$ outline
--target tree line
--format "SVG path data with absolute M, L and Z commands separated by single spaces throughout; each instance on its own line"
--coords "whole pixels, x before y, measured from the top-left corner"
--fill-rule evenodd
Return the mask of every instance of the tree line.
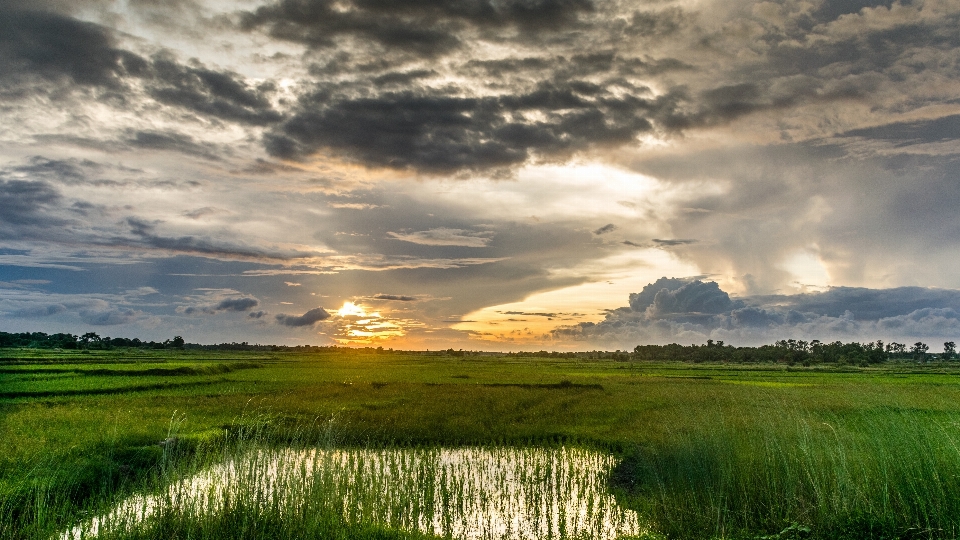
M 42 332 L 9 333 L 0 331 L 0 348 L 74 349 L 89 350 L 106 350 L 119 348 L 239 351 L 288 352 L 335 352 L 355 354 L 378 354 L 415 353 L 459 357 L 479 355 L 509 357 L 529 357 L 627 361 L 674 361 L 700 363 L 718 362 L 739 363 L 786 363 L 792 365 L 840 364 L 869 365 L 891 360 L 909 360 L 920 362 L 959 360 L 954 341 L 944 342 L 942 352 L 933 353 L 927 344 L 918 341 L 909 347 L 903 343 L 878 341 L 863 343 L 856 342 L 844 343 L 838 341 L 827 343 L 816 340 L 809 341 L 790 339 L 780 340 L 771 345 L 752 347 L 734 347 L 719 341 L 709 340 L 703 345 L 682 345 L 674 343 L 665 345 L 638 345 L 631 351 L 594 351 L 564 352 L 551 351 L 496 353 L 447 349 L 433 352 L 409 351 L 367 347 L 361 348 L 300 345 L 295 346 L 251 344 L 247 342 L 212 344 L 207 345 L 187 343 L 180 335 L 163 341 L 143 341 L 139 339 L 102 337 L 93 332 L 77 335 L 66 333 L 47 334 Z
M 66 333 L 47 334 L 42 332 L 34 332 L 14 333 L 0 332 L 0 348 L 16 348 L 105 350 L 120 348 L 160 349 L 183 349 L 185 345 L 184 339 L 179 335 L 161 342 L 151 341 L 143 341 L 139 339 L 102 337 L 93 332 L 77 335 Z
M 757 347 L 736 347 L 725 345 L 723 341 L 708 340 L 706 344 L 685 346 L 677 344 L 661 345 L 637 345 L 631 355 L 632 359 L 642 360 L 702 362 L 765 363 L 781 363 L 806 365 L 825 364 L 853 364 L 861 366 L 880 363 L 889 360 L 912 360 L 917 362 L 950 361 L 958 358 L 955 341 L 945 342 L 941 353 L 931 353 L 929 345 L 918 341 L 912 347 L 897 342 L 885 343 L 881 341 L 863 343 L 855 342 L 845 343 L 838 341 L 827 343 L 816 340 L 810 341 L 787 339 L 778 341 L 771 345 L 764 345 Z

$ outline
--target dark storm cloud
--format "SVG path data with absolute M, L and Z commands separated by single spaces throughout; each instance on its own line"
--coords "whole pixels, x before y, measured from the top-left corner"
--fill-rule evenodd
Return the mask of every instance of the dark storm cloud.
M 914 339 L 928 337 L 949 339 L 960 334 L 960 290 L 907 287 L 884 289 L 837 287 L 822 292 L 787 296 L 751 296 L 733 300 L 713 282 L 665 277 L 646 286 L 641 292 L 630 295 L 630 306 L 609 311 L 603 321 L 557 328 L 553 334 L 559 339 L 575 339 L 628 347 L 642 343 L 702 342 L 709 338 L 727 340 L 735 344 L 763 344 L 790 337 L 827 341 L 837 339 Z
M 523 9 L 544 16 L 535 26 L 554 30 L 564 37 L 499 35 L 499 44 L 534 39 L 544 50 L 543 55 L 471 60 L 452 64 L 453 75 L 466 78 L 468 82 L 434 88 L 419 79 L 433 75 L 426 69 L 398 70 L 397 66 L 409 61 L 341 47 L 340 73 L 356 72 L 363 61 L 373 72 L 368 80 L 362 76 L 352 83 L 320 84 L 314 93 L 303 95 L 292 116 L 264 138 L 267 151 L 277 157 L 299 159 L 319 151 L 329 151 L 362 164 L 440 173 L 513 167 L 534 160 L 561 160 L 599 146 L 617 146 L 633 142 L 642 134 L 671 137 L 690 130 L 722 126 L 749 116 L 776 114 L 789 118 L 792 109 L 813 104 L 870 103 L 881 90 L 917 73 L 953 73 L 947 52 L 960 46 L 955 12 L 939 18 L 911 16 L 909 6 L 875 23 L 880 14 L 860 9 L 891 5 L 883 2 L 823 3 L 815 12 L 796 4 L 758 6 L 754 14 L 732 10 L 716 21 L 704 19 L 703 14 L 674 7 L 623 12 L 605 11 L 610 5 L 525 3 Z M 480 39 L 493 39 L 482 30 L 526 24 L 512 15 L 520 4 L 472 2 L 351 2 L 339 11 L 328 1 L 288 1 L 268 6 L 246 16 L 248 29 L 263 26 L 290 39 L 332 47 L 339 46 L 335 37 L 347 32 L 366 44 L 380 40 L 352 20 L 371 21 L 388 14 L 402 24 L 450 33 L 444 44 L 412 40 L 411 47 L 428 47 L 427 55 L 444 53 L 471 30 L 480 30 Z M 636 43 L 663 45 L 662 52 L 677 56 L 635 57 Z M 677 78 L 660 81 L 658 95 L 637 80 L 657 80 L 665 71 L 684 72 Z M 718 56 L 711 66 L 695 59 L 706 51 Z M 761 18 L 764 9 L 780 10 L 779 18 Z M 569 54 L 579 44 L 583 54 Z M 486 89 L 471 88 L 470 79 Z
M 242 14 L 242 27 L 248 30 L 263 28 L 267 33 L 276 38 L 301 42 L 317 48 L 334 47 L 339 37 L 352 36 L 377 43 L 384 48 L 397 48 L 428 57 L 447 52 L 462 44 L 456 32 L 465 24 L 485 29 L 518 28 L 527 33 L 553 30 L 576 23 L 579 14 L 594 10 L 590 0 L 508 0 L 498 3 L 487 0 L 459 0 L 448 2 L 413 0 L 355 0 L 344 2 L 329 0 L 282 0 Z
M 557 158 L 596 146 L 622 144 L 653 128 L 648 116 L 663 106 L 662 102 L 605 93 L 595 96 L 583 96 L 570 85 L 544 84 L 530 92 L 509 96 L 476 98 L 454 97 L 434 91 L 412 92 L 387 92 L 373 98 L 335 98 L 324 92 L 303 98 L 299 111 L 264 139 L 269 153 L 282 158 L 300 158 L 324 148 L 331 149 L 366 165 L 436 172 L 486 169 L 520 164 L 532 157 Z M 532 113 L 544 115 L 544 120 L 525 120 L 524 116 Z
M 130 81 L 134 79 L 141 81 L 149 95 L 159 102 L 191 110 L 204 115 L 257 126 L 278 122 L 282 116 L 274 110 L 268 98 L 274 90 L 272 83 L 265 83 L 253 88 L 235 73 L 213 70 L 196 61 L 184 66 L 167 53 L 160 53 L 149 59 L 116 47 L 112 29 L 59 14 L 36 11 L 10 11 L 0 5 L 0 90 L 5 88 L 9 97 L 25 97 L 47 89 L 51 83 L 56 88 L 66 83 L 108 89 L 121 103 L 131 96 Z M 44 85 L 37 81 L 37 76 L 49 84 Z
M 630 19 L 630 23 L 625 33 L 661 39 L 677 33 L 684 27 L 693 23 L 691 15 L 677 6 L 656 11 L 635 11 Z
M 136 55 L 116 48 L 110 32 L 101 26 L 57 14 L 31 11 L 11 11 L 0 6 L 0 69 L 4 74 L 0 81 L 4 85 L 21 82 L 22 78 L 28 75 L 38 75 L 56 83 L 65 78 L 79 85 L 118 88 L 122 86 L 121 79 L 127 75 L 139 76 L 147 67 L 146 62 Z
M 327 311 L 320 307 L 308 311 L 302 315 L 299 316 L 283 314 L 277 314 L 275 317 L 279 324 L 290 327 L 302 327 L 311 326 L 318 322 L 325 320 L 332 317 Z
M 730 120 L 754 111 L 762 106 L 760 102 L 761 90 L 756 83 L 741 83 L 733 85 L 717 87 L 704 91 L 701 95 L 701 102 L 703 109 L 699 116 L 704 117 L 714 117 L 723 120 Z
M 193 66 L 185 66 L 163 55 L 152 58 L 153 84 L 149 90 L 150 95 L 160 102 L 189 109 L 201 113 L 228 120 L 254 125 L 265 125 L 277 122 L 282 118 L 273 108 L 268 96 L 275 90 L 271 84 L 265 84 L 258 87 L 252 87 L 241 81 L 239 76 L 233 73 L 211 70 L 201 65 Z
M 389 72 L 378 76 L 372 79 L 372 83 L 377 86 L 386 86 L 391 85 L 406 86 L 418 79 L 434 76 L 437 72 L 430 70 L 414 70 L 406 72 Z

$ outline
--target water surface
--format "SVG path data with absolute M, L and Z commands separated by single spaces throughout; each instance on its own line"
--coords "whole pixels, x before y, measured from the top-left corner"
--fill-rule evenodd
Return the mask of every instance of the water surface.
M 158 494 L 131 496 L 111 512 L 83 523 L 62 535 L 63 540 L 73 539 L 110 529 L 137 526 L 163 511 L 172 510 L 199 515 L 218 511 L 231 501 L 291 511 L 310 503 L 309 507 L 334 511 L 350 522 L 372 522 L 460 539 L 505 539 L 582 538 L 608 539 L 642 532 L 636 512 L 619 507 L 607 490 L 607 478 L 616 461 L 609 455 L 579 448 L 493 448 L 434 449 L 266 450 L 253 451 L 179 481 Z

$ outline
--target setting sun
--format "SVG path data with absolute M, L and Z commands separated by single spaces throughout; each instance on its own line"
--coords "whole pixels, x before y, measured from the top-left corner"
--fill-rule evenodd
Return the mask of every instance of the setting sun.
M 380 311 L 367 312 L 364 307 L 354 302 L 346 301 L 341 308 L 335 312 L 338 316 L 336 323 L 337 327 L 333 337 L 337 342 L 343 345 L 367 345 L 379 341 L 401 337 L 405 334 L 402 322 L 382 315 Z
M 342 307 L 336 312 L 340 317 L 367 317 L 368 315 L 362 307 L 348 301 L 344 303 Z M 369 316 L 375 317 L 379 317 L 378 312 Z

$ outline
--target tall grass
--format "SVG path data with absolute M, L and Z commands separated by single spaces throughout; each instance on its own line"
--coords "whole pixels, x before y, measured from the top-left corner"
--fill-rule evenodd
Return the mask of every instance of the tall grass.
M 956 538 L 960 535 L 960 429 L 956 417 L 927 410 L 881 407 L 837 412 L 809 411 L 799 404 L 773 400 L 749 404 L 735 411 L 727 410 L 704 414 L 704 422 L 693 429 L 677 430 L 664 445 L 633 448 L 613 472 L 613 488 L 625 505 L 636 509 L 658 532 L 669 538 L 788 538 L 857 539 Z
M 108 540 L 178 538 L 204 539 L 343 538 L 613 538 L 620 534 L 681 539 L 758 538 L 882 539 L 957 538 L 960 533 L 960 428 L 954 415 L 932 409 L 880 407 L 812 409 L 770 391 L 736 409 L 701 410 L 696 425 L 677 421 L 658 444 L 633 447 L 618 461 L 611 456 L 576 448 L 432 447 L 343 448 L 336 418 L 291 425 L 267 414 L 244 415 L 230 430 L 202 437 L 178 435 L 179 417 L 173 419 L 152 480 L 107 510 L 106 504 L 133 491 L 104 492 L 98 504 L 85 506 L 101 514 L 82 519 L 72 527 L 64 527 L 62 515 L 78 515 L 52 492 L 39 490 L 22 537 L 50 538 L 39 533 L 57 524 L 63 540 L 98 537 Z
M 299 356 L 255 370 L 238 370 L 212 387 L 183 387 L 119 394 L 0 399 L 0 539 L 46 540 L 115 510 L 122 501 L 155 500 L 149 519 L 127 517 L 130 526 L 100 527 L 103 538 L 403 538 L 455 534 L 457 516 L 469 514 L 456 502 L 470 474 L 447 467 L 444 452 L 484 445 L 536 447 L 556 452 L 561 444 L 614 451 L 621 460 L 609 474 L 590 474 L 593 482 L 608 479 L 620 505 L 637 511 L 637 522 L 662 536 L 678 539 L 837 538 L 955 538 L 960 536 L 960 381 L 955 372 L 903 371 L 900 366 L 850 371 L 711 366 L 475 361 L 370 355 L 370 359 Z M 305 472 L 296 485 L 255 496 L 242 489 L 228 498 L 191 503 L 169 491 L 228 463 L 240 468 L 236 476 L 251 486 L 273 461 L 292 467 L 302 461 Z M 593 529 L 566 524 L 567 504 L 561 531 L 558 509 L 545 536 L 599 535 Z M 520 483 L 540 486 L 559 466 L 531 456 L 529 464 L 539 459 L 541 473 L 524 475 Z M 478 500 L 500 500 L 494 489 L 504 478 L 491 473 Z M 391 459 L 402 461 L 403 479 L 390 480 Z M 323 470 L 340 470 L 337 482 L 323 483 Z M 594 504 L 605 504 L 603 485 L 593 491 Z M 172 408 L 187 411 L 189 421 L 169 417 Z M 243 414 L 244 406 L 277 414 Z M 565 489 L 561 487 L 538 487 L 541 494 Z M 342 506 L 346 494 L 362 503 Z M 340 421 L 327 421 L 331 411 L 340 411 Z

